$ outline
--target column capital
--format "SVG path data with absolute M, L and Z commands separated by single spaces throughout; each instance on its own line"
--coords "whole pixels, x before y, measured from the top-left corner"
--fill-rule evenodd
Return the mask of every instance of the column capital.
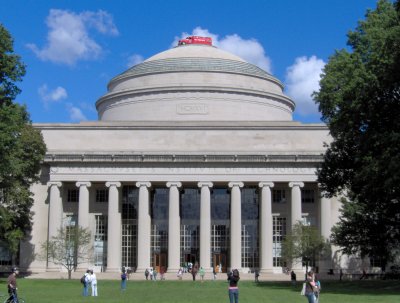
M 259 182 L 259 184 L 258 184 L 260 188 L 267 187 L 273 188 L 274 187 L 274 183 L 272 182 Z
M 76 181 L 76 186 L 79 187 L 84 186 L 89 187 L 91 186 L 91 182 L 85 181 L 78 181 L 77 183 Z
M 211 182 L 198 182 L 198 186 L 199 188 L 206 187 L 213 187 L 213 183 Z
M 111 182 L 107 182 L 105 183 L 106 187 L 110 187 L 109 188 L 113 186 L 117 187 L 117 188 L 121 186 L 121 183 L 116 181 L 109 181 Z
M 234 182 L 229 182 L 228 185 L 230 188 L 237 187 L 235 186 L 242 188 L 244 185 L 244 183 L 239 181 L 232 181 Z
M 53 181 L 49 181 L 48 183 L 47 181 L 47 187 L 49 187 L 56 186 L 60 188 L 62 186 L 62 182 Z
M 294 187 L 304 187 L 304 183 L 299 181 L 295 181 L 297 182 L 291 182 L 289 183 L 289 187 L 293 188 Z
M 146 181 L 138 181 L 140 182 L 136 182 L 136 187 L 141 188 L 139 187 L 143 187 L 143 186 L 148 188 L 151 187 L 151 183 Z
M 182 187 L 182 183 L 177 181 L 172 181 L 174 182 L 167 182 L 166 185 L 168 188 L 173 187 L 178 187 L 178 188 Z

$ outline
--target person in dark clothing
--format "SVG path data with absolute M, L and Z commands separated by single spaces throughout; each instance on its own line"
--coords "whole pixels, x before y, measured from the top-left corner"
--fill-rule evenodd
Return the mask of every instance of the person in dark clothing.
M 291 274 L 291 281 L 293 286 L 297 285 L 296 284 L 296 275 L 294 271 L 292 269 Z
M 227 279 L 229 282 L 229 288 L 228 292 L 230 303 L 238 303 L 239 301 L 239 294 L 238 283 L 240 279 L 239 275 L 239 271 L 236 269 L 235 269 L 228 273 L 228 277 Z
M 257 270 L 256 269 L 254 273 L 255 277 L 255 282 L 258 283 L 259 281 L 259 271 Z
M 7 285 L 9 297 L 6 301 L 7 303 L 10 302 L 14 302 L 18 303 L 17 289 L 17 285 L 16 278 L 19 272 L 17 268 L 15 266 L 12 270 L 12 272 L 8 277 L 7 281 Z
M 366 269 L 363 269 L 362 274 L 360 278 L 360 280 L 365 279 L 367 279 L 367 274 L 365 270 Z
M 196 276 L 198 271 L 198 264 L 196 263 L 191 270 L 191 272 L 193 280 L 194 281 L 196 280 Z

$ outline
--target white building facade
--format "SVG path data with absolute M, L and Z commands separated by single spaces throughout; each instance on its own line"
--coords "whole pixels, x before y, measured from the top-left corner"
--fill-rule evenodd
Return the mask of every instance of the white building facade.
M 279 80 L 257 67 L 231 54 L 208 45 L 183 45 L 158 54 L 124 72 L 110 81 L 107 93 L 96 102 L 100 121 L 72 124 L 34 124 L 41 131 L 48 149 L 40 181 L 31 188 L 34 193 L 34 223 L 31 237 L 21 245 L 20 267 L 32 271 L 60 271 L 55 265 L 32 257 L 39 252 L 40 244 L 54 236 L 62 226 L 78 224 L 90 230 L 93 238 L 93 263 L 87 265 L 100 271 L 117 272 L 124 266 L 133 268 L 138 273 L 149 267 L 175 272 L 183 265 L 196 262 L 208 271 L 218 267 L 224 272 L 232 268 L 239 268 L 244 272 L 258 270 L 265 274 L 281 273 L 285 264 L 281 258 L 280 247 L 283 237 L 298 220 L 317 226 L 324 237 L 329 238 L 332 225 L 336 222 L 340 205 L 337 199 L 323 198 L 317 184 L 316 169 L 323 159 L 324 144 L 331 141 L 327 127 L 322 124 L 303 124 L 292 120 L 295 103 L 283 93 L 283 87 Z M 320 261 L 316 266 L 323 272 L 338 266 L 333 255 L 332 259 Z M 292 264 L 295 269 L 301 270 L 301 264 Z

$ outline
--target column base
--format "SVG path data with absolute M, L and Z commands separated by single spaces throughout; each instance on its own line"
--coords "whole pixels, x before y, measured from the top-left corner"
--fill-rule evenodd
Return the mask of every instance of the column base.
M 118 266 L 118 268 L 113 267 L 115 268 L 107 267 L 105 271 L 105 272 L 110 273 L 114 273 L 119 272 L 117 273 L 121 272 L 121 270 Z
M 261 274 L 274 274 L 274 272 L 272 268 L 261 268 L 259 272 Z
M 90 269 L 93 268 L 87 264 L 80 264 L 76 269 L 76 271 L 81 272 L 85 272 Z
M 213 268 L 212 267 L 208 267 L 208 268 L 203 267 L 203 268 L 206 274 L 207 273 L 212 273 L 213 272 Z
M 180 268 L 181 267 L 168 267 L 166 272 L 171 273 L 177 273 Z
M 143 273 L 147 270 L 146 269 L 150 268 L 150 264 L 148 267 L 141 268 L 137 268 L 135 272 L 138 273 Z
M 46 267 L 46 272 L 61 272 L 61 270 L 58 266 L 57 268 L 55 267 L 48 267 L 47 269 Z

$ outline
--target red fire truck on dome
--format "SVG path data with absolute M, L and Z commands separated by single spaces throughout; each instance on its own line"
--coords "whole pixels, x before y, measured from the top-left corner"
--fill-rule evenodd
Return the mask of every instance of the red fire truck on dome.
M 212 38 L 210 37 L 192 36 L 190 36 L 183 39 L 179 40 L 178 45 L 195 44 L 212 45 Z

